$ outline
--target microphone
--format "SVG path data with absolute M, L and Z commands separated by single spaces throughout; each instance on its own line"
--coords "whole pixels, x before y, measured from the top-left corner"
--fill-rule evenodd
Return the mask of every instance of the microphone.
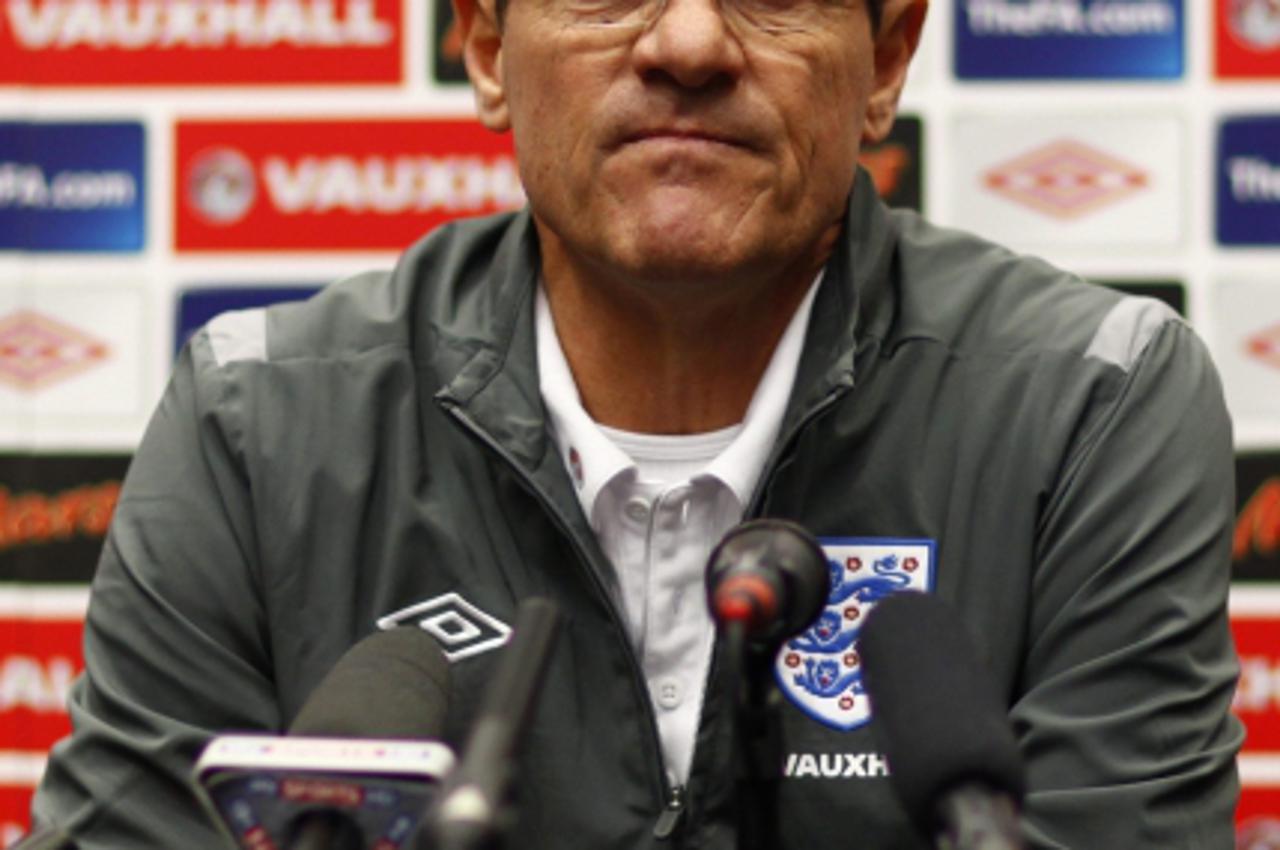
M 800 525 L 779 519 L 758 519 L 743 523 L 728 532 L 710 555 L 706 578 L 708 605 L 718 627 L 722 629 L 740 623 L 745 639 L 762 647 L 775 648 L 784 640 L 806 629 L 822 611 L 829 593 L 829 572 L 826 558 L 817 542 Z
M 893 785 L 913 821 L 935 839 L 936 847 L 954 850 L 1022 850 L 1018 813 L 1025 787 L 1024 766 L 997 688 L 988 671 L 980 665 L 958 616 L 942 601 L 925 593 L 901 592 L 879 602 L 869 614 L 859 640 L 864 680 L 887 751 Z
M 443 728 L 449 700 L 450 678 L 449 664 L 435 640 L 425 630 L 409 627 L 401 627 L 375 633 L 357 643 L 345 653 L 316 687 L 290 725 L 288 735 L 369 738 L 436 738 Z
M 530 724 L 560 624 L 559 610 L 549 599 L 529 597 L 517 606 L 511 637 L 488 688 L 476 722 L 463 750 L 463 757 L 429 810 L 418 846 L 442 850 L 475 850 L 498 847 L 510 814 L 509 808 L 518 749 Z
M 809 627 L 822 611 L 829 595 L 830 574 L 827 559 L 817 542 L 800 525 L 777 519 L 760 519 L 743 523 L 728 532 L 711 554 L 706 573 L 706 592 L 710 613 L 725 644 L 726 677 L 733 689 L 737 843 L 740 850 L 771 850 L 779 844 L 778 784 L 782 773 L 782 737 L 779 693 L 771 675 L 773 661 L 783 641 Z
M 215 737 L 197 761 L 196 775 L 208 809 L 233 845 L 247 850 L 368 850 L 395 850 L 406 847 L 436 786 L 453 766 L 453 754 L 442 744 L 411 739 L 437 737 L 443 726 L 448 694 L 448 663 L 432 637 L 415 628 L 400 628 L 373 634 L 351 648 L 317 686 L 289 728 L 288 736 L 226 735 Z

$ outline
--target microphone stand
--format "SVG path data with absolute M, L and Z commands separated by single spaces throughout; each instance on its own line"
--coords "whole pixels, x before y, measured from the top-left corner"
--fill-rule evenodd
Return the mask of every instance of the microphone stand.
M 783 764 L 780 704 L 780 695 L 771 675 L 772 661 L 779 647 L 747 640 L 744 622 L 734 621 L 726 625 L 725 634 L 729 659 L 730 680 L 733 687 L 733 724 L 735 743 L 737 850 L 776 850 L 779 844 L 778 798 Z

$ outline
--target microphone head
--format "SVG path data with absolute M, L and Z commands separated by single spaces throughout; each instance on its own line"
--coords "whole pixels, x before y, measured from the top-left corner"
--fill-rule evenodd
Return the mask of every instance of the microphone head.
M 997 687 L 989 671 L 982 667 L 958 616 L 941 600 L 926 594 L 903 591 L 878 603 L 868 616 L 858 643 L 864 680 L 888 756 L 891 781 L 915 824 L 930 828 L 938 823 L 937 806 L 945 792 L 967 782 L 981 782 L 1021 803 L 1025 781 L 1022 760 Z
M 758 642 L 777 643 L 808 628 L 823 610 L 829 594 L 830 581 L 827 560 L 819 544 L 805 529 L 795 523 L 778 519 L 758 519 L 743 523 L 730 530 L 711 553 L 706 574 L 706 586 L 709 609 L 718 625 L 734 619 L 744 621 L 748 637 Z
M 368 636 L 349 649 L 315 688 L 289 728 L 288 735 L 358 738 L 438 738 L 442 733 L 449 696 L 449 664 L 435 640 L 420 628 L 400 627 Z

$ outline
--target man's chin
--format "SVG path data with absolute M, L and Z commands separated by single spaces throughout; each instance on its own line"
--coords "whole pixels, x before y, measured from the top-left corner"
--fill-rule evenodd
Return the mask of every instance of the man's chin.
M 775 265 L 774 258 L 760 253 L 742 254 L 729 248 L 726 243 L 693 241 L 684 243 L 634 244 L 619 256 L 610 257 L 606 264 L 614 271 L 622 273 L 636 282 L 649 282 L 668 287 L 681 284 L 694 286 L 736 282 L 770 275 Z

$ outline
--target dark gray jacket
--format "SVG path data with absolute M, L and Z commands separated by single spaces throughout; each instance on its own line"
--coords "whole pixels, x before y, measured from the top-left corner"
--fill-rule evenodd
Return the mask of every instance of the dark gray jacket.
M 392 273 L 365 275 L 328 288 L 311 301 L 218 320 L 187 347 L 132 466 L 94 585 L 85 638 L 86 673 L 72 691 L 75 733 L 56 747 L 34 807 L 38 818 L 70 830 L 86 849 L 218 847 L 188 784 L 193 759 L 213 730 L 282 729 L 335 660 L 387 613 L 451 591 L 508 624 L 520 597 L 547 594 L 570 613 L 526 754 L 519 848 L 727 847 L 727 698 L 713 671 L 683 813 L 671 838 L 654 837 L 667 796 L 648 693 L 613 601 L 609 573 L 547 429 L 538 388 L 532 313 L 539 254 L 527 213 L 445 226 L 410 249 Z M 1002 688 L 1029 770 L 1028 831 L 1036 846 L 1097 850 L 1229 849 L 1241 728 L 1228 712 L 1237 671 L 1225 611 L 1233 498 L 1231 435 L 1218 381 L 1199 340 L 1162 305 L 1086 285 L 1042 263 L 882 207 L 863 174 L 852 198 L 846 234 L 825 271 L 784 425 L 748 513 L 795 519 L 819 536 L 928 538 L 937 542 L 937 593 L 957 606 Z M 788 848 L 921 848 L 884 777 L 799 776 L 782 781 L 783 830 Z M 873 725 L 841 733 L 786 705 L 784 751 L 848 764 L 842 754 L 880 753 Z M 455 661 L 448 739 L 458 742 L 494 668 L 495 652 Z

